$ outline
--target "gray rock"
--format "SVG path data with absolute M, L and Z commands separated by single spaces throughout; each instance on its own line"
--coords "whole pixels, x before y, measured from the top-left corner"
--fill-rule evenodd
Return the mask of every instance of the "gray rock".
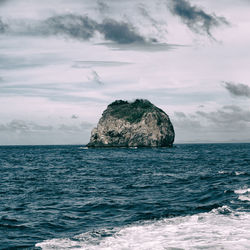
M 174 140 L 175 134 L 173 126 L 167 114 L 147 100 L 138 99 L 132 103 L 121 100 L 111 103 L 103 113 L 101 118 L 98 123 L 97 127 L 92 130 L 90 141 L 87 145 L 89 147 L 172 147 Z

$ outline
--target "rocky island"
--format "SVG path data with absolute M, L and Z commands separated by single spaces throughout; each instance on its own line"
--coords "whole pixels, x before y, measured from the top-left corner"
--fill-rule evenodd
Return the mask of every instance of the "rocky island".
M 137 99 L 133 102 L 131 102 L 120 100 L 115 101 L 109 105 L 103 113 L 101 118 L 98 123 L 97 127 L 92 130 L 90 141 L 87 145 L 89 147 L 172 147 L 174 140 L 175 134 L 173 126 L 168 116 L 164 111 L 157 107 L 147 100 L 141 99 Z

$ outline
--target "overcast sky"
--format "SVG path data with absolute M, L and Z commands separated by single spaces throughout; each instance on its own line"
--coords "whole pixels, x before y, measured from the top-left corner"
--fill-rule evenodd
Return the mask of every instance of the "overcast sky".
M 250 142 L 250 28 L 250 0 L 244 0 L 114 0 L 0 0 L 0 145 L 27 144 L 84 144 L 88 142 L 91 130 L 97 123 L 103 111 L 109 103 L 117 99 L 133 100 L 137 98 L 145 98 L 164 110 L 170 117 L 176 131 L 176 143 L 185 142 Z

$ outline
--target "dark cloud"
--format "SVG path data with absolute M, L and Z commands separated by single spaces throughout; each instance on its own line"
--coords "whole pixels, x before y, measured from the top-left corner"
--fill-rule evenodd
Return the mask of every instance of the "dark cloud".
M 247 85 L 241 83 L 227 82 L 222 82 L 224 83 L 224 87 L 234 96 L 239 97 L 246 97 L 250 98 L 250 87 Z
M 0 20 L 0 33 L 5 32 L 7 28 L 13 33 L 25 35 L 45 35 L 43 36 L 56 35 L 63 36 L 81 40 L 87 40 L 93 38 L 98 33 L 102 35 L 104 39 L 121 45 L 132 44 L 150 44 L 157 45 L 162 35 L 165 39 L 166 29 L 166 25 L 165 20 L 160 22 L 158 16 L 152 16 L 151 9 L 147 9 L 144 4 L 137 5 L 137 15 L 139 10 L 140 17 L 144 17 L 143 23 L 153 29 L 155 34 L 150 37 L 141 34 L 137 28 L 137 23 L 131 23 L 132 21 L 128 17 L 126 21 L 118 21 L 110 17 L 111 8 L 104 0 L 99 0 L 96 2 L 99 13 L 109 13 L 109 15 L 102 15 L 103 22 L 91 17 L 72 14 L 64 14 L 56 16 L 53 16 L 42 21 L 28 20 L 8 20 L 9 27 Z M 225 18 L 216 16 L 215 14 L 209 14 L 200 8 L 192 5 L 186 0 L 168 0 L 169 5 L 168 6 L 174 15 L 178 15 L 189 28 L 198 33 L 205 33 L 211 36 L 211 29 L 220 25 L 228 23 Z M 0 0 L 0 4 L 8 1 L 5 0 Z M 111 18 L 104 18 L 108 16 Z
M 78 39 L 87 40 L 95 36 L 97 32 L 101 33 L 104 37 L 105 41 L 106 40 L 112 41 L 119 44 L 144 43 L 145 43 L 145 38 L 138 34 L 134 27 L 130 24 L 125 22 L 119 22 L 112 19 L 104 19 L 104 22 L 99 23 L 92 19 L 86 16 L 82 16 L 70 14 L 66 15 L 54 16 L 44 21 L 41 30 L 43 34 L 48 35 L 64 35 L 73 38 Z
M 216 111 L 210 112 L 197 111 L 196 114 L 201 117 L 204 118 L 210 123 L 217 126 L 222 128 L 225 130 L 238 128 L 239 129 L 243 127 L 249 127 L 250 119 L 250 112 L 249 110 L 245 110 L 240 107 L 235 105 L 230 105 L 232 106 L 225 106 L 220 109 Z
M 49 35 L 66 35 L 73 38 L 87 40 L 93 37 L 95 32 L 98 28 L 98 24 L 93 20 L 86 16 L 82 16 L 70 14 L 66 14 L 68 15 L 63 15 L 51 17 L 44 21 L 42 26 L 43 30 L 42 30 L 44 34 Z
M 104 84 L 101 79 L 101 78 L 98 73 L 94 70 L 93 69 L 90 76 L 88 76 L 88 78 L 91 82 L 96 83 L 100 85 Z
M 98 22 L 87 16 L 83 16 L 71 14 L 67 14 L 63 15 L 55 16 L 49 18 L 45 20 L 40 23 L 34 23 L 33 26 L 29 24 L 21 28 L 25 31 L 23 33 L 31 34 L 35 34 L 47 36 L 54 35 L 59 35 L 81 40 L 88 40 L 94 37 L 98 33 L 103 34 L 104 39 L 110 41 L 120 44 L 142 43 L 146 43 L 146 38 L 140 35 L 133 25 L 127 22 L 117 21 L 113 19 L 105 19 L 101 22 Z M 155 39 L 150 39 L 149 39 L 151 43 Z
M 74 114 L 70 117 L 73 119 L 78 119 L 78 116 Z
M 170 11 L 175 15 L 179 16 L 186 25 L 192 30 L 197 33 L 204 33 L 212 37 L 211 33 L 211 29 L 214 27 L 218 27 L 222 24 L 228 24 L 228 23 L 224 17 L 219 17 L 214 14 L 209 14 L 200 8 L 196 6 L 191 5 L 187 0 L 170 0 Z
M 0 34 L 6 32 L 8 27 L 8 25 L 3 22 L 1 18 L 0 19 Z
M 119 22 L 112 19 L 105 19 L 102 24 L 99 25 L 98 31 L 103 34 L 106 40 L 110 40 L 116 42 L 120 44 L 141 43 L 145 43 L 146 42 L 144 38 L 140 35 L 137 32 L 133 26 L 127 23 L 123 22 Z

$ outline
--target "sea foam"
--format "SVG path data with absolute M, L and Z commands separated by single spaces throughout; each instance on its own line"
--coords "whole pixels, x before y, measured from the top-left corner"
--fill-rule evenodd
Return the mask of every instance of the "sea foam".
M 250 188 L 242 188 L 244 189 L 240 189 L 233 191 L 237 194 L 241 194 L 250 193 Z
M 235 194 L 239 194 L 238 199 L 242 201 L 246 201 L 244 202 L 250 201 L 250 188 L 243 188 L 241 189 L 235 190 L 234 192 Z
M 169 249 L 236 249 L 249 249 L 250 243 L 249 233 L 250 229 L 250 214 L 245 212 L 233 212 L 230 208 L 223 206 L 210 212 L 187 216 L 162 219 L 157 221 L 149 221 L 142 223 L 135 224 L 119 228 L 115 228 L 115 230 L 106 230 L 105 233 L 101 232 L 90 232 L 78 235 L 70 239 L 55 239 L 49 240 L 36 244 L 36 247 L 40 247 L 45 250 L 50 249 L 62 249 L 111 250 L 127 249 L 146 250 L 153 249 L 158 250 Z

